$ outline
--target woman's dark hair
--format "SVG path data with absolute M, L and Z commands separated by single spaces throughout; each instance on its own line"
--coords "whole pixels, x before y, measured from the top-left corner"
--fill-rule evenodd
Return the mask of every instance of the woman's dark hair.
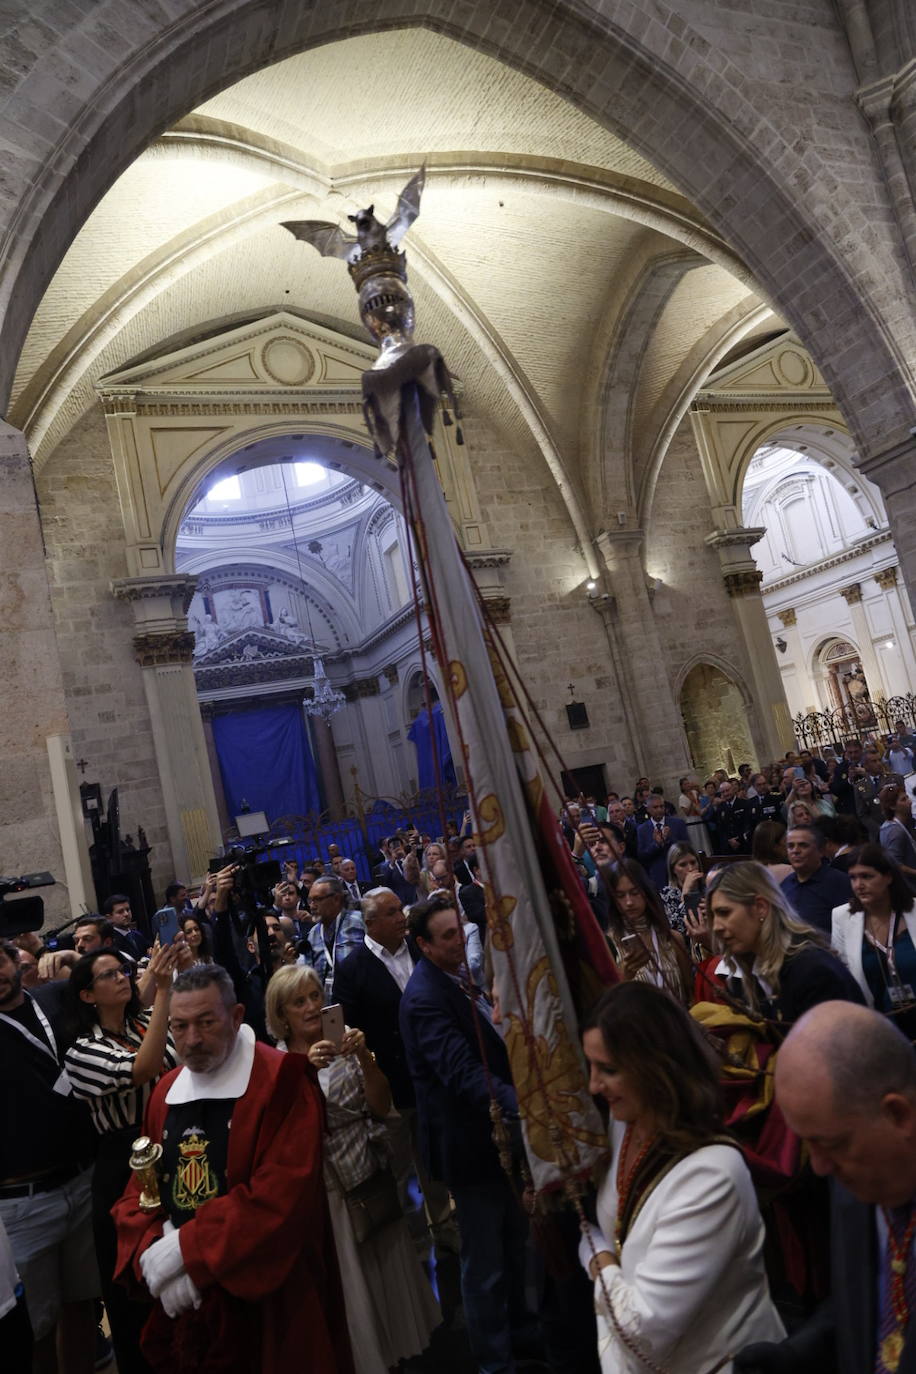
M 72 1033 L 76 1036 L 88 1034 L 99 1021 L 95 1005 L 84 1001 L 79 994 L 91 988 L 95 976 L 94 967 L 100 958 L 113 958 L 119 962 L 127 973 L 131 974 L 134 966 L 115 948 L 102 948 L 83 955 L 73 967 L 63 995 Z M 135 984 L 131 982 L 131 997 L 125 1008 L 125 1017 L 130 1019 L 140 1014 L 143 1009 Z
M 781 854 L 778 849 L 780 842 L 784 840 L 787 832 L 785 824 L 771 819 L 758 823 L 753 832 L 752 843 L 752 858 L 760 863 L 767 864 L 787 861 L 784 846 Z
M 198 962 L 206 962 L 211 960 L 213 955 L 212 934 L 210 924 L 199 914 L 187 914 L 181 919 L 180 928 L 183 933 L 187 924 L 191 921 L 197 925 L 201 935 L 201 943 L 197 955 Z
M 905 789 L 898 783 L 888 783 L 879 792 L 878 799 L 881 805 L 885 820 L 894 820 L 896 808 L 901 795 L 906 795 Z
M 616 893 L 620 880 L 625 877 L 642 893 L 646 904 L 646 921 L 662 935 L 670 935 L 670 924 L 666 916 L 658 891 L 648 878 L 645 869 L 636 861 L 625 858 L 618 863 L 615 869 L 608 869 L 606 873 L 607 883 L 611 898 L 609 909 L 609 922 L 611 934 L 617 940 L 627 931 L 626 922 L 617 902 Z
M 646 983 L 631 981 L 616 985 L 604 993 L 587 1018 L 582 1030 L 597 1029 L 602 1035 L 608 1055 L 615 1068 L 627 1074 L 656 1121 L 663 1143 L 677 1149 L 699 1146 L 723 1130 L 723 1104 L 717 1062 L 697 1023 L 670 995 Z
M 858 865 L 871 868 L 884 875 L 889 875 L 893 878 L 888 891 L 892 912 L 897 913 L 912 911 L 914 903 L 914 896 L 900 867 L 878 844 L 866 843 L 853 851 L 850 859 L 849 872 Z M 854 892 L 849 901 L 849 912 L 857 912 L 863 909 Z

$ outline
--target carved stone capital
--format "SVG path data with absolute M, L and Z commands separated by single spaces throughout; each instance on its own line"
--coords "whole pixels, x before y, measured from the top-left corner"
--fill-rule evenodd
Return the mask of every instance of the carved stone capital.
M 141 667 L 153 667 L 186 663 L 191 665 L 195 640 L 194 632 L 186 631 L 162 631 L 141 633 L 134 636 L 133 644 L 137 661 Z
M 508 566 L 512 556 L 511 551 L 499 549 L 489 549 L 472 552 L 465 552 L 465 560 L 472 569 L 488 569 Z
M 795 608 L 790 608 L 777 613 L 778 617 L 785 628 L 790 628 L 796 626 L 797 622 L 797 614 Z
M 746 569 L 741 571 L 725 573 L 723 579 L 727 594 L 733 598 L 759 594 L 763 575 L 759 569 Z
M 385 678 L 390 686 L 396 685 L 399 680 L 399 670 L 397 664 L 394 664 L 386 666 L 382 671 Z
M 882 570 L 875 574 L 875 580 L 879 588 L 883 591 L 887 591 L 893 589 L 897 584 L 899 568 L 895 565 Z
M 862 603 L 862 589 L 860 583 L 854 583 L 841 590 L 841 594 L 849 606 Z
M 490 618 L 494 624 L 498 625 L 511 623 L 511 598 L 505 595 L 501 596 L 487 596 L 483 598 L 483 603 Z
M 364 699 L 376 696 L 381 693 L 377 676 L 362 679 L 358 679 L 352 682 L 341 686 L 340 689 L 347 702 L 351 704 L 360 699 Z

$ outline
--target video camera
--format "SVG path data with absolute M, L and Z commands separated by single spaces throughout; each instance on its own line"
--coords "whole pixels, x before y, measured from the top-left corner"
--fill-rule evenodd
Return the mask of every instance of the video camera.
M 56 881 L 48 871 L 25 874 L 19 877 L 0 877 L 0 939 L 10 939 L 17 935 L 42 929 L 44 917 L 44 903 L 40 896 L 23 895 L 34 889 L 54 885 Z

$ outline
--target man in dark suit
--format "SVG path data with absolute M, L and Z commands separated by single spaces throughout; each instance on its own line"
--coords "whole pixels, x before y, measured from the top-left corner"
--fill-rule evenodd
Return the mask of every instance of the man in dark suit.
M 515 1367 L 514 1347 L 531 1343 L 537 1332 L 525 1302 L 526 1218 L 513 1187 L 503 1171 L 492 1137 L 491 1091 L 513 1135 L 519 1160 L 522 1154 L 518 1107 L 504 1042 L 492 1024 L 490 1004 L 473 987 L 467 974 L 461 923 L 452 896 L 437 894 L 411 908 L 410 929 L 422 954 L 400 1003 L 400 1029 L 417 1099 L 420 1143 L 429 1172 L 447 1184 L 454 1199 L 461 1241 L 461 1284 L 469 1341 L 479 1370 L 509 1374 Z
M 719 802 L 715 809 L 715 823 L 723 845 L 723 853 L 750 854 L 750 849 L 754 818 L 752 805 L 736 795 L 734 786 L 728 779 L 719 785 Z
M 486 930 L 486 910 L 484 885 L 480 879 L 478 858 L 475 852 L 463 863 L 470 876 L 470 880 L 459 887 L 458 894 L 462 910 L 469 921 L 473 921 L 482 933 Z
M 373 887 L 372 883 L 358 880 L 356 865 L 352 859 L 344 858 L 340 862 L 338 875 L 347 889 L 347 906 L 352 909 L 359 909 L 363 898 Z
M 863 751 L 861 768 L 851 770 L 849 775 L 852 782 L 856 817 L 864 827 L 871 843 L 879 843 L 880 829 L 885 817 L 880 795 L 884 787 L 892 783 L 904 789 L 904 778 L 885 767 L 877 750 L 872 746 Z
M 419 865 L 415 852 L 407 850 L 403 840 L 398 834 L 383 842 L 387 861 L 377 872 L 379 885 L 387 887 L 394 891 L 405 905 L 410 905 L 418 899 Z
M 667 815 L 663 796 L 652 793 L 647 800 L 648 818 L 639 825 L 637 831 L 637 854 L 650 879 L 659 891 L 668 884 L 667 863 L 667 854 L 672 845 L 679 842 L 688 842 L 688 834 L 685 821 L 679 817 Z
M 825 1002 L 813 1008 L 793 1028 L 779 1052 L 775 1077 L 776 1100 L 789 1127 L 807 1144 L 814 1172 L 834 1177 L 831 1235 L 831 1297 L 812 1319 L 781 1344 L 758 1344 L 745 1348 L 734 1361 L 737 1374 L 916 1374 L 916 1323 L 905 1319 L 912 1311 L 916 1272 L 912 1243 L 916 1214 L 916 1059 L 912 1045 L 885 1016 L 846 1002 Z
M 413 941 L 406 939 L 407 923 L 399 896 L 388 888 L 373 888 L 362 901 L 362 914 L 366 929 L 363 946 L 356 948 L 337 972 L 334 994 L 343 1006 L 345 1022 L 362 1030 L 390 1085 L 393 1103 L 400 1115 L 387 1122 L 394 1164 L 404 1206 L 407 1211 L 409 1177 L 415 1172 L 425 1199 L 426 1224 L 435 1240 L 454 1246 L 454 1236 L 448 1234 L 451 1207 L 447 1189 L 429 1177 L 417 1147 L 417 1115 L 413 1085 L 398 1024 L 401 999 L 419 956 Z

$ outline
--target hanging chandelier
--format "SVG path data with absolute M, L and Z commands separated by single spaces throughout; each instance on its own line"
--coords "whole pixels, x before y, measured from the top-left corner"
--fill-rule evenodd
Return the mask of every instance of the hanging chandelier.
M 312 695 L 303 698 L 303 708 L 306 714 L 328 721 L 333 714 L 346 704 L 345 696 L 334 687 L 326 675 L 322 659 L 313 655 Z
M 286 463 L 281 466 L 284 494 L 296 558 L 300 584 L 303 588 L 303 597 L 308 628 L 309 647 L 312 653 L 312 673 L 311 684 L 312 694 L 303 697 L 302 706 L 306 715 L 329 722 L 331 717 L 347 703 L 342 693 L 332 685 L 326 674 L 322 658 L 316 652 L 317 647 L 312 627 L 308 596 L 305 592 L 301 560 L 286 480 Z

